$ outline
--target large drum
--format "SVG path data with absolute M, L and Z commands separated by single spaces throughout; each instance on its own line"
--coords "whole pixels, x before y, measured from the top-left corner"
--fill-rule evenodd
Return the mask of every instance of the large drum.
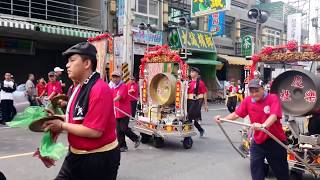
M 168 73 L 159 73 L 153 77 L 150 83 L 150 96 L 152 100 L 152 103 L 159 105 L 169 105 L 173 104 L 175 100 L 176 84 L 176 79 L 172 74 Z
M 318 97 L 320 94 L 320 78 L 309 72 L 305 71 L 294 70 L 290 70 L 285 72 L 281 74 L 273 81 L 271 89 L 271 93 L 277 94 L 280 98 L 280 99 L 284 113 L 295 116 L 304 116 L 312 114 L 320 110 L 320 100 Z

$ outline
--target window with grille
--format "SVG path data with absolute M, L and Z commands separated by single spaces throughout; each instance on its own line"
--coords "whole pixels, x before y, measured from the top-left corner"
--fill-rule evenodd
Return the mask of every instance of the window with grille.
M 159 25 L 159 0 L 137 0 L 136 2 L 136 6 L 135 19 L 132 25 L 137 27 L 140 23 L 144 23 L 151 24 Z

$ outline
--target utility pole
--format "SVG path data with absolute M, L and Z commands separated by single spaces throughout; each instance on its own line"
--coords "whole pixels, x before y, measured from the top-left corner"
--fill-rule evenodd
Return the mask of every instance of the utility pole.
M 105 32 L 108 31 L 108 20 L 107 16 L 108 12 L 108 0 L 100 0 L 100 5 L 101 9 L 100 13 L 101 17 L 100 20 L 101 18 L 101 30 L 103 34 Z
M 316 17 L 316 23 L 315 32 L 316 36 L 315 39 L 315 43 L 318 43 L 319 34 L 318 29 L 319 31 L 319 8 L 317 8 L 316 11 L 317 16 Z
M 256 54 L 259 53 L 259 52 L 261 48 L 261 37 L 262 39 L 261 33 L 262 35 L 261 30 L 261 24 L 257 19 L 256 23 L 256 27 L 255 42 L 255 52 Z M 263 62 L 259 62 L 259 64 L 261 76 L 260 78 L 263 80 L 264 80 L 264 64 Z

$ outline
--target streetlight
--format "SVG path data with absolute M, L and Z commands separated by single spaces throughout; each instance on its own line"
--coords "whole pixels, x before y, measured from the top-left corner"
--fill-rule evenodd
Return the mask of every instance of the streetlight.
M 258 52 L 260 49 L 260 35 L 259 37 L 261 30 L 261 24 L 265 23 L 268 19 L 268 14 L 267 12 L 256 8 L 253 8 L 248 11 L 247 15 L 249 19 L 256 19 L 256 27 L 255 44 L 255 53 L 259 53 Z M 262 63 L 260 63 L 260 69 L 262 77 L 262 80 L 264 77 L 264 64 Z
M 153 24 L 147 24 L 142 22 L 142 23 L 139 24 L 138 27 L 140 30 L 149 30 L 149 32 L 154 33 L 158 31 L 158 29 L 157 25 Z M 149 47 L 149 42 L 147 39 L 147 51 Z M 147 34 L 147 37 L 149 37 L 149 34 Z
M 190 18 L 183 17 L 181 18 L 179 18 L 179 23 L 178 21 L 179 26 L 187 28 L 186 29 L 186 38 L 185 53 L 185 59 L 187 59 L 188 42 L 188 38 L 189 30 L 192 30 L 197 28 L 197 23 L 193 20 L 188 19 Z
M 260 47 L 258 46 L 260 46 L 259 41 L 259 35 L 261 28 L 261 24 L 265 23 L 268 19 L 268 13 L 265 11 L 259 9 L 253 8 L 248 11 L 248 15 L 247 13 L 249 19 L 256 19 L 256 45 L 255 52 L 258 53 Z

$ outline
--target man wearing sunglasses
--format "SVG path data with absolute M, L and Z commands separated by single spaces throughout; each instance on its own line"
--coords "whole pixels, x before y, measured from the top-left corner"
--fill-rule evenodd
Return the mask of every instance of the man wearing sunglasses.
M 235 120 L 240 117 L 243 118 L 249 116 L 252 125 L 252 129 L 255 130 L 253 139 L 250 146 L 250 161 L 251 175 L 253 180 L 263 180 L 266 175 L 264 169 L 264 160 L 267 159 L 268 163 L 272 169 L 275 175 L 278 180 L 289 180 L 289 173 L 287 159 L 287 153 L 285 149 L 263 132 L 257 129 L 265 128 L 282 142 L 286 142 L 286 137 L 281 124 L 282 113 L 281 106 L 279 99 L 276 94 L 269 94 L 264 90 L 262 81 L 258 79 L 250 80 L 248 85 L 250 96 L 246 97 L 236 110 L 236 111 L 224 117 L 224 119 Z M 214 118 L 217 123 L 221 123 L 220 117 L 219 115 Z

